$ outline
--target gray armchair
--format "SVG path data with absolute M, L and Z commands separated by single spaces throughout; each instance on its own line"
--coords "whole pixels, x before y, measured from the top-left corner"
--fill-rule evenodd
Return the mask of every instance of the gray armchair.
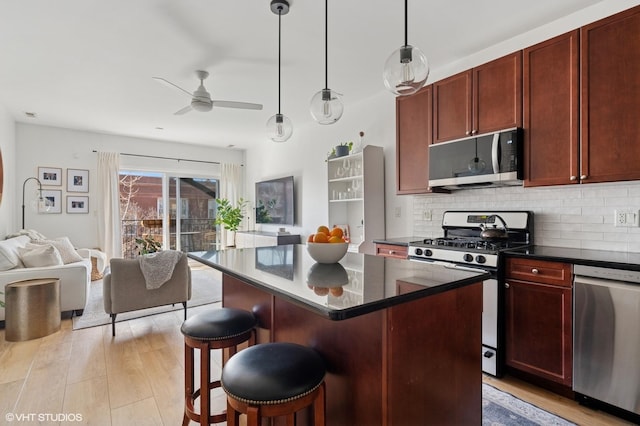
M 110 272 L 103 277 L 103 295 L 105 312 L 110 315 L 112 322 L 112 335 L 115 336 L 115 322 L 117 314 L 142 309 L 178 303 L 183 303 L 184 309 L 185 321 L 187 316 L 187 302 L 191 297 L 191 275 L 187 255 L 183 253 L 173 270 L 173 274 L 169 280 L 156 289 L 147 289 L 146 281 L 137 259 L 123 259 L 115 258 L 110 260 Z

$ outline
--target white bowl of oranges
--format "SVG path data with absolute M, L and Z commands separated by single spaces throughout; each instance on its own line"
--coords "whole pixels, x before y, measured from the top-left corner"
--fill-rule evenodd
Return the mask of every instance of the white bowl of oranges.
M 307 250 L 310 256 L 318 263 L 330 264 L 339 262 L 344 256 L 348 249 L 348 244 L 344 238 L 343 232 L 341 228 L 335 227 L 331 230 L 326 226 L 319 226 L 315 234 L 310 235 L 307 240 Z

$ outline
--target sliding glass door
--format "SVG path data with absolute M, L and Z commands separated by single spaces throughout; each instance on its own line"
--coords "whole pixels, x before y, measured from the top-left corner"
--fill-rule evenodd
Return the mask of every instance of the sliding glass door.
M 186 252 L 193 251 L 206 251 L 215 247 L 216 237 L 215 214 L 216 198 L 218 191 L 218 183 L 216 179 L 204 178 L 171 177 L 169 181 L 170 227 L 170 243 L 169 248 Z
M 203 177 L 177 177 L 157 172 L 120 171 L 120 213 L 122 222 L 123 242 L 123 257 L 131 258 L 163 248 L 184 251 L 201 251 L 215 248 L 216 240 L 216 226 L 214 222 L 218 189 L 218 179 Z

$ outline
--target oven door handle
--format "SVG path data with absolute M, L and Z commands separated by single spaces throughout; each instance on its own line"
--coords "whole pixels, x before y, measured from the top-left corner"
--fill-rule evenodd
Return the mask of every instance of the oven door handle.
M 411 261 L 424 263 L 425 262 L 433 264 L 442 266 L 446 268 L 462 270 L 472 272 L 488 272 L 484 269 L 480 268 L 476 268 L 464 266 L 449 262 L 435 260 L 431 260 L 421 259 L 410 258 L 409 260 Z

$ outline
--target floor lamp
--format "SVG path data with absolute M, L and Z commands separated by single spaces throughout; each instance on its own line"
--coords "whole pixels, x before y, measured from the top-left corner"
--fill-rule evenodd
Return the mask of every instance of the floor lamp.
M 47 210 L 50 206 L 50 203 L 44 200 L 42 196 L 42 185 L 40 180 L 36 177 L 29 177 L 23 182 L 22 195 L 22 228 L 20 229 L 25 229 L 25 189 L 26 183 L 30 180 L 35 180 L 38 184 L 38 195 L 39 193 L 38 199 L 39 203 L 44 201 L 44 205 Z

